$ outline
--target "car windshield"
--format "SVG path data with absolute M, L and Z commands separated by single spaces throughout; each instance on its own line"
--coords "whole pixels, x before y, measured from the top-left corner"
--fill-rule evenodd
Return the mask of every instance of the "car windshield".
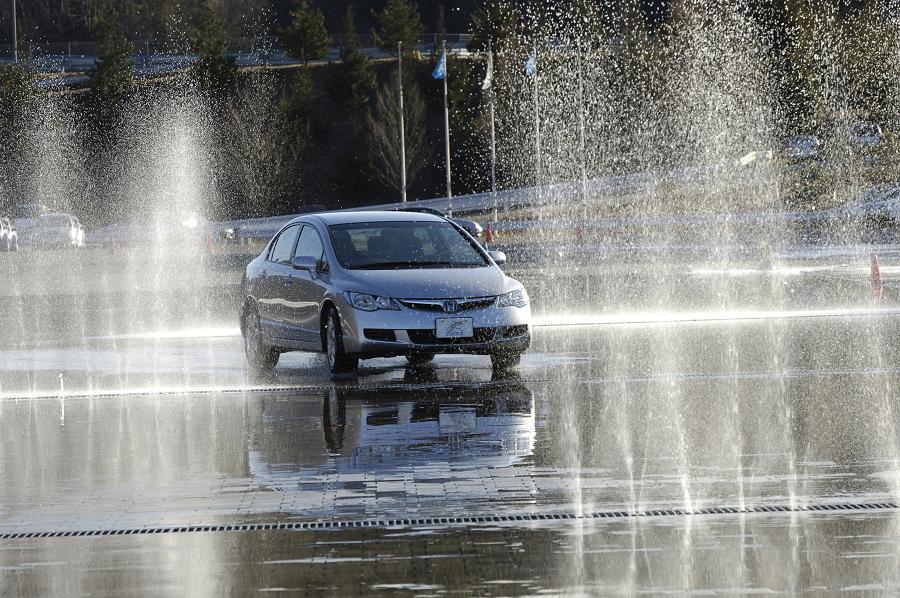
M 879 133 L 878 129 L 874 124 L 868 123 L 862 123 L 854 126 L 854 134 L 858 137 L 878 137 Z
M 819 144 L 817 137 L 807 136 L 800 136 L 793 138 L 790 142 L 790 146 L 799 149 L 806 149 L 804 150 L 815 149 Z
M 64 215 L 52 215 L 44 217 L 42 222 L 44 226 L 57 228 L 60 227 L 65 227 L 67 228 L 71 226 L 71 222 L 69 217 Z
M 468 268 L 484 267 L 490 265 L 484 255 L 449 222 L 377 222 L 336 225 L 329 227 L 338 261 L 344 268 L 356 270 L 365 269 Z

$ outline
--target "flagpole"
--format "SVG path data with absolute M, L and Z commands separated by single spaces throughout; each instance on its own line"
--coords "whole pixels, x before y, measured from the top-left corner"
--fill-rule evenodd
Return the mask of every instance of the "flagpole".
M 492 193 L 493 215 L 493 221 L 496 223 L 498 219 L 497 188 L 496 140 L 495 135 L 495 110 L 493 80 L 493 63 L 492 42 L 488 39 L 488 49 L 489 91 L 490 135 L 491 184 Z
M 11 10 L 12 14 L 12 34 L 13 54 L 14 62 L 18 63 L 17 36 L 17 29 L 16 0 L 12 0 Z
M 402 41 L 398 43 L 398 60 L 399 94 L 400 150 L 401 172 L 401 187 L 402 203 L 405 207 L 407 203 L 407 187 L 406 164 L 405 139 L 405 121 L 404 104 L 403 81 L 402 52 Z
M 585 114 L 583 84 L 583 70 L 581 48 L 580 40 L 577 45 L 578 87 L 579 116 L 580 120 L 580 142 L 581 164 L 581 172 L 582 218 L 583 223 L 587 220 L 587 184 L 586 161 L 586 149 Z
M 449 117 L 448 88 L 447 80 L 449 73 L 449 67 L 446 50 L 446 41 L 444 41 L 442 46 L 445 63 L 445 71 L 443 79 L 444 104 L 445 120 L 445 140 L 446 162 L 446 184 L 448 203 L 448 216 L 452 217 L 453 213 L 452 204 L 451 162 L 450 155 L 450 140 Z
M 536 160 L 536 179 L 538 194 L 538 212 L 540 217 L 542 214 L 542 207 L 543 195 L 542 184 L 541 161 L 540 115 L 539 94 L 539 72 L 535 67 L 534 78 L 535 130 Z M 533 50 L 533 54 L 535 58 L 535 63 L 537 63 L 537 49 L 535 44 Z

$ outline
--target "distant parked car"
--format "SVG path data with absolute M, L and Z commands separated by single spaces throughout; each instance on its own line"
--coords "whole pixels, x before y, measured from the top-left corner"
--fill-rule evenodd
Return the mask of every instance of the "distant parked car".
M 869 147 L 879 144 L 883 138 L 883 133 L 881 128 L 878 124 L 870 122 L 860 122 L 853 126 L 851 130 L 852 138 L 855 144 L 860 147 Z
M 785 143 L 782 150 L 782 156 L 789 161 L 800 162 L 819 160 L 823 158 L 824 148 L 821 142 L 817 136 L 809 134 L 791 136 Z
M 49 209 L 42 203 L 29 203 L 16 205 L 14 212 L 15 216 L 15 225 L 20 231 L 37 225 L 40 218 L 49 213 Z
M 31 246 L 66 248 L 80 248 L 85 246 L 85 232 L 77 217 L 71 214 L 59 213 L 51 213 L 39 217 L 29 226 L 22 231 L 22 241 Z
M 838 209 L 838 213 L 843 219 L 859 223 L 865 223 L 878 225 L 893 222 L 900 222 L 900 187 L 876 187 L 867 191 L 858 199 L 850 202 Z
M 36 219 L 50 212 L 49 211 L 46 205 L 39 203 L 28 203 L 26 204 L 17 204 L 15 211 L 16 217 L 20 219 Z
M 0 218 L 0 249 L 3 249 L 7 251 L 18 251 L 18 233 L 16 227 L 14 226 L 9 218 Z

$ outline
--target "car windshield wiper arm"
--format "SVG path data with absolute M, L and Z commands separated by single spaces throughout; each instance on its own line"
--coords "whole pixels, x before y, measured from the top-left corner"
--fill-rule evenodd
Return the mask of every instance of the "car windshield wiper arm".
M 453 267 L 472 267 L 479 264 L 464 263 L 460 263 L 445 261 L 408 261 L 406 262 L 390 262 L 363 264 L 355 267 L 354 269 L 391 269 L 414 268 L 432 267 L 436 266 Z

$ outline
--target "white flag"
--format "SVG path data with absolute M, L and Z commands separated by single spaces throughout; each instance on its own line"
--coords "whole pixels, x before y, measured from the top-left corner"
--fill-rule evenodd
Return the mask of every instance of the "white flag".
M 487 73 L 482 85 L 482 90 L 487 90 L 491 89 L 493 82 L 493 53 L 489 50 L 487 58 Z

